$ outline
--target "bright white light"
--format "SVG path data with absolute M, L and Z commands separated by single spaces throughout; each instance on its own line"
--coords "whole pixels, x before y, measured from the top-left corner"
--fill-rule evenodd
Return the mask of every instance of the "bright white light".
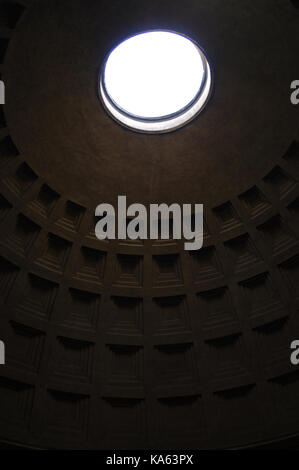
M 153 31 L 134 36 L 124 41 L 112 51 L 108 58 L 104 71 L 104 82 L 107 94 L 117 107 L 129 114 L 144 119 L 164 117 L 180 111 L 191 103 L 195 99 L 201 88 L 205 75 L 205 70 L 201 51 L 193 42 L 181 35 L 165 31 Z

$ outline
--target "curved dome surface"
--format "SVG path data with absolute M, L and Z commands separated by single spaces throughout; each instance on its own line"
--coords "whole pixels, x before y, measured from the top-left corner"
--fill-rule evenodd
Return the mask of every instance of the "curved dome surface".
M 0 44 L 1 79 L 5 80 L 7 100 L 0 113 L 0 338 L 7 346 L 6 366 L 0 366 L 0 441 L 36 448 L 111 449 L 239 448 L 298 434 L 298 370 L 290 365 L 289 346 L 298 334 L 299 215 L 299 139 L 298 108 L 290 103 L 290 82 L 296 78 L 299 52 L 298 33 L 299 14 L 292 1 L 280 1 L 272 8 L 268 0 L 258 2 L 209 0 L 124 1 L 68 0 L 63 2 L 21 0 L 1 3 Z M 99 103 L 97 85 L 101 64 L 123 39 L 153 28 L 184 33 L 207 51 L 215 82 L 213 96 L 202 114 L 177 131 L 161 135 L 145 135 L 118 125 Z M 115 204 L 118 195 L 127 195 L 128 203 L 204 203 L 204 249 L 188 254 L 179 240 L 134 241 L 130 240 L 99 241 L 94 237 L 95 207 L 102 202 Z

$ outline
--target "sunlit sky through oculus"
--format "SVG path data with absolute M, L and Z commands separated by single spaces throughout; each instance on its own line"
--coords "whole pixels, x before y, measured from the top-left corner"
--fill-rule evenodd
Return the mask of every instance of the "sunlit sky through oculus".
M 186 106 L 196 97 L 204 78 L 204 66 L 199 50 L 193 42 L 181 35 L 164 31 L 154 31 L 137 35 L 124 41 L 112 51 L 107 60 L 104 72 L 104 79 L 107 93 L 116 105 L 128 113 L 142 118 L 157 118 L 178 112 Z

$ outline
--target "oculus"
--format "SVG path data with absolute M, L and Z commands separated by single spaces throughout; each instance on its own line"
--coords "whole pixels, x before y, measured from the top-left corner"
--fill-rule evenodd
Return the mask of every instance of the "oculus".
M 207 59 L 201 48 L 192 40 L 181 34 L 168 31 L 148 31 L 131 37 L 123 41 L 110 52 L 105 60 L 99 76 L 99 95 L 108 113 L 117 121 L 125 126 L 140 132 L 159 133 L 168 132 L 176 129 L 188 123 L 202 111 L 210 97 L 212 84 L 211 70 Z

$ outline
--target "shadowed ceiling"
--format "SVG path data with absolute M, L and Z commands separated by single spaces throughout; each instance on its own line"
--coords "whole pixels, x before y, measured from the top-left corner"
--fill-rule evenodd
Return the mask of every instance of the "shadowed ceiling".
M 298 78 L 299 32 L 299 10 L 296 3 L 288 0 L 230 0 L 164 1 L 26 0 L 0 3 L 0 72 L 6 86 L 6 103 L 0 114 L 0 335 L 7 347 L 7 364 L 0 369 L 0 439 L 43 448 L 227 448 L 274 440 L 299 432 L 297 398 L 299 394 L 299 371 L 290 364 L 290 342 L 298 337 L 299 267 L 299 109 L 290 102 L 290 83 Z M 184 128 L 164 135 L 137 134 L 115 123 L 104 110 L 97 95 L 97 76 L 107 53 L 122 40 L 136 32 L 158 28 L 170 29 L 190 36 L 205 50 L 213 71 L 214 93 L 204 112 Z M 98 242 L 94 235 L 94 207 L 101 202 L 115 203 L 118 195 L 127 195 L 129 202 L 203 203 L 205 223 L 204 249 L 188 253 L 179 240 Z

